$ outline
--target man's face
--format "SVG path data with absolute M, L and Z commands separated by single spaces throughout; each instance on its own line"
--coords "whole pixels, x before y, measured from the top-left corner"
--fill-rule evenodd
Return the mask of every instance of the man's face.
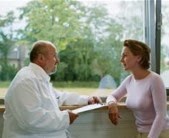
M 47 54 L 45 54 L 45 62 L 44 60 L 45 64 L 44 69 L 47 73 L 48 74 L 50 75 L 56 72 L 57 68 L 57 66 L 59 63 L 59 59 L 55 48 L 53 47 L 49 47 L 48 50 Z

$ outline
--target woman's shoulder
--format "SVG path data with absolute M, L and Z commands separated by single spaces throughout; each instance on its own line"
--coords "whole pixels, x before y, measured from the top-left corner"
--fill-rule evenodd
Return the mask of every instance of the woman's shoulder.
M 152 81 L 162 81 L 162 79 L 160 75 L 158 73 L 151 71 L 149 77 Z
M 123 83 L 128 83 L 132 80 L 133 76 L 131 74 L 127 76 L 123 81 Z
M 150 77 L 155 78 L 161 78 L 161 76 L 157 73 L 153 71 L 150 71 Z

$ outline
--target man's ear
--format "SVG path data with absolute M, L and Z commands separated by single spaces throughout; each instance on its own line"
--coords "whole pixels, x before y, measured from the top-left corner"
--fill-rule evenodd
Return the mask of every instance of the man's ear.
M 44 62 L 45 57 L 44 56 L 43 54 L 38 54 L 37 60 L 39 64 L 43 64 Z

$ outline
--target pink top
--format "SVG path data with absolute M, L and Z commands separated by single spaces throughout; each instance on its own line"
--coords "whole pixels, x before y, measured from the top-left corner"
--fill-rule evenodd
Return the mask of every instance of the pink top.
M 107 103 L 111 101 L 116 102 L 126 95 L 126 106 L 130 109 L 132 110 L 136 120 L 135 122 L 137 127 L 138 132 L 149 133 L 147 138 L 158 138 L 162 130 L 169 129 L 169 118 L 167 115 L 167 102 L 166 91 L 163 83 L 162 80 L 159 75 L 153 72 L 151 72 L 148 76 L 143 79 L 139 80 L 137 80 L 132 76 L 134 75 L 129 75 L 115 91 L 109 96 L 108 97 L 106 101 Z

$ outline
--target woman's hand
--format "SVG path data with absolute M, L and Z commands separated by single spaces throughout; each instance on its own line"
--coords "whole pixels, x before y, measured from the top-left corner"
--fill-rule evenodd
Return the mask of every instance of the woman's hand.
M 118 111 L 117 104 L 116 103 L 112 103 L 108 105 L 108 112 L 109 118 L 114 125 L 116 125 L 120 122 L 119 121 L 120 116 Z

